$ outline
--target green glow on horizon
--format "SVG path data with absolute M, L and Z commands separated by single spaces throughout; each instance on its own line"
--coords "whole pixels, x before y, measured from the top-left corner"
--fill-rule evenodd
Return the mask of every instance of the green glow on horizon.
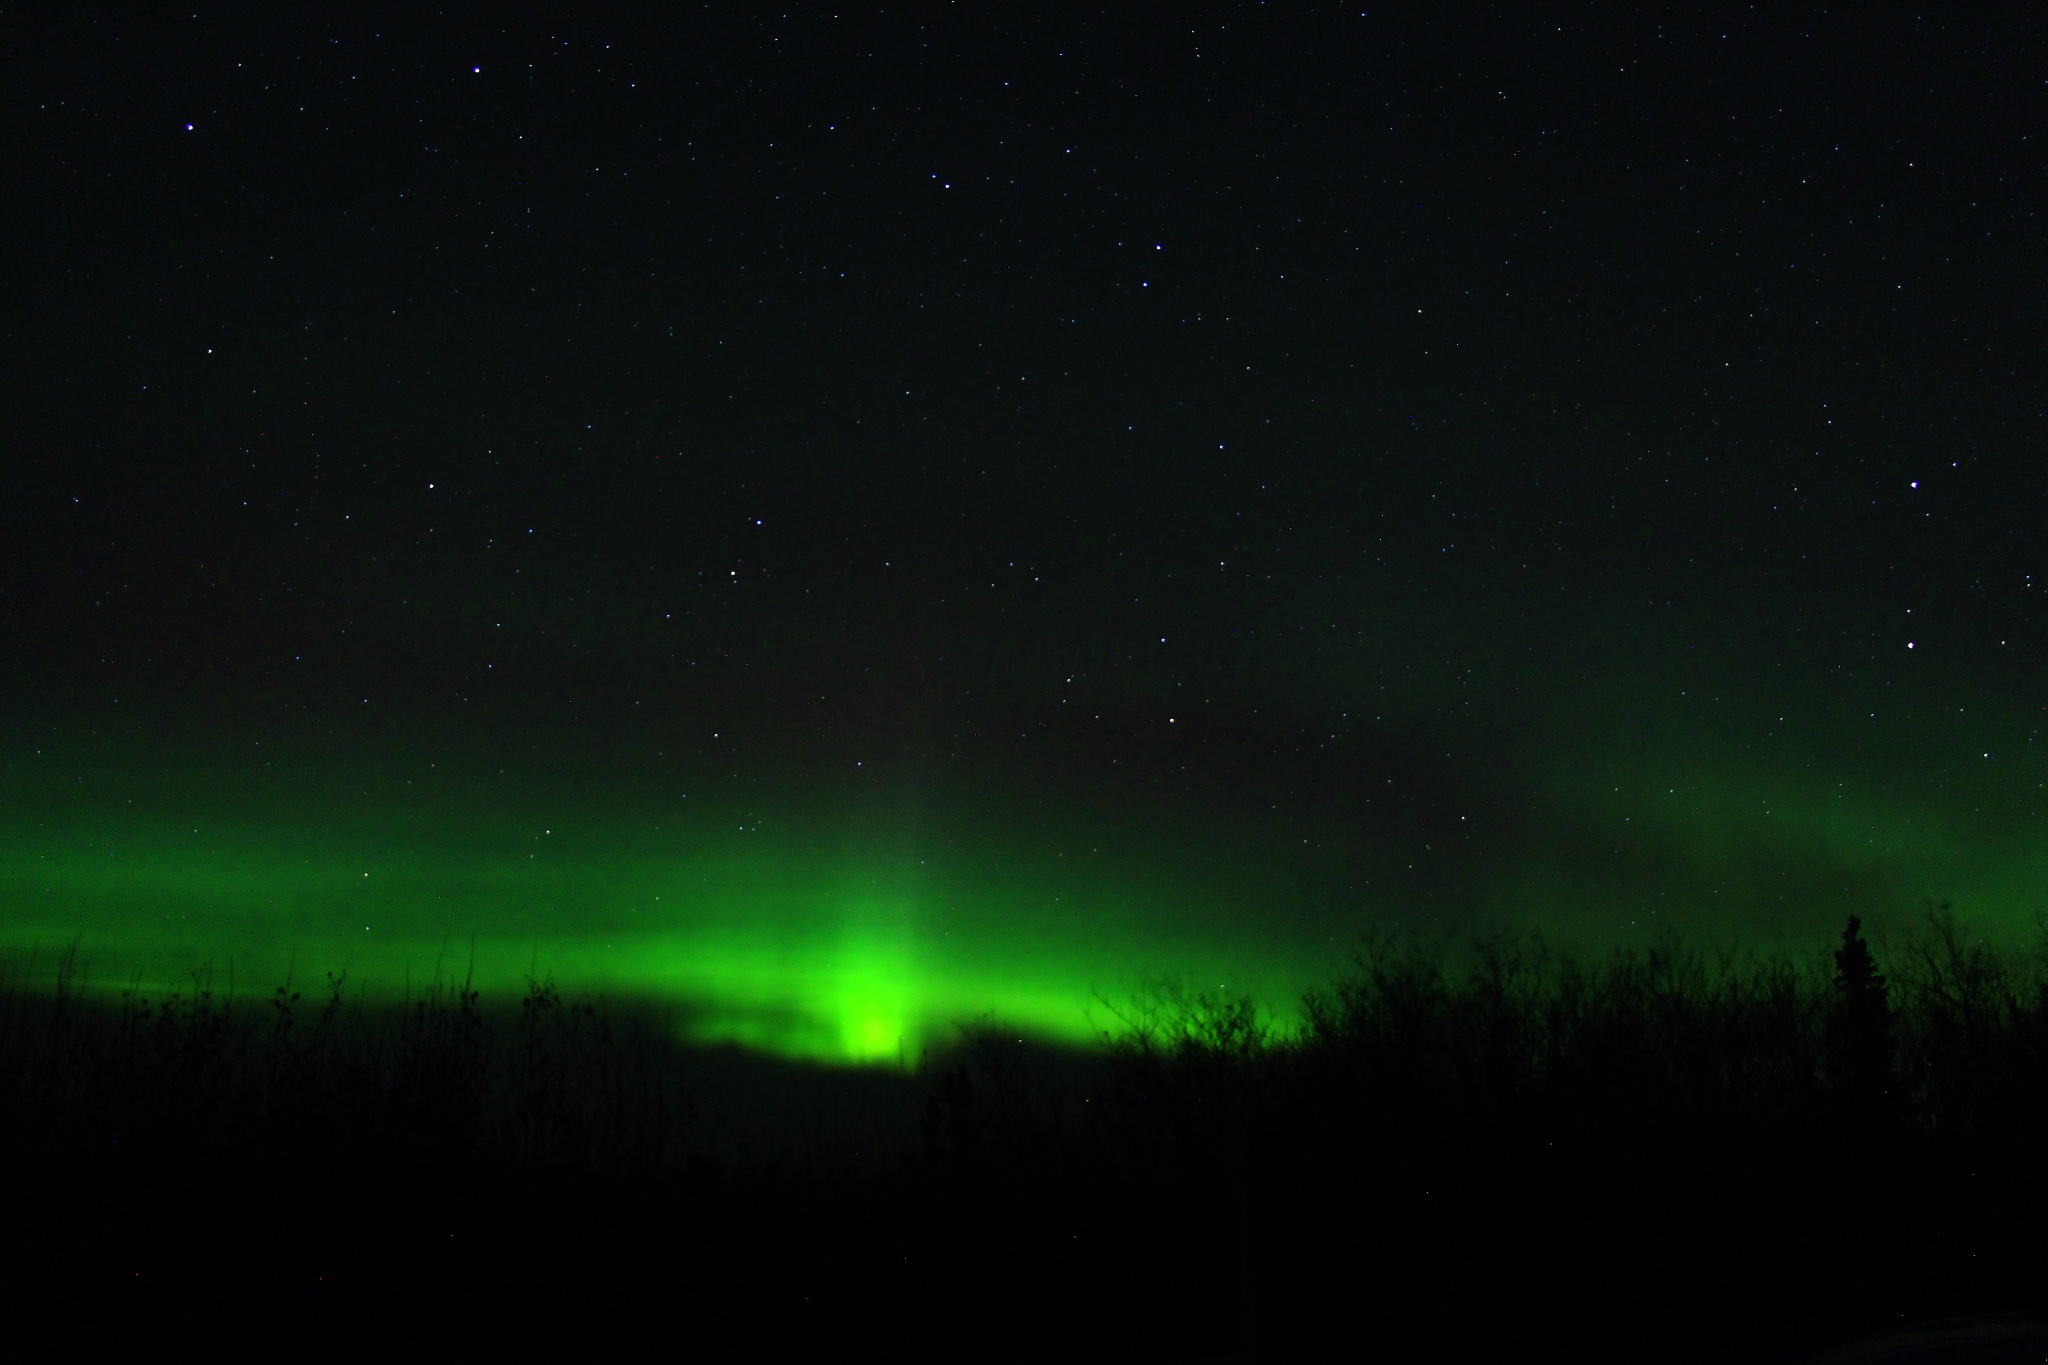
M 343 968 L 378 994 L 471 973 L 487 994 L 514 995 L 536 971 L 567 991 L 649 999 L 677 1006 L 686 1035 L 818 1059 L 907 1062 L 958 1023 L 988 1016 L 1046 1038 L 1082 1044 L 1100 1035 L 1101 1000 L 1129 993 L 1146 973 L 1190 973 L 1231 981 L 1284 1006 L 1317 972 L 1273 946 L 1200 944 L 1157 933 L 1135 952 L 1127 941 L 1133 921 L 1171 922 L 1166 906 L 1134 906 L 1127 891 L 1105 884 L 1082 896 L 1095 919 L 1057 912 L 1059 895 L 1000 868 L 959 868 L 853 864 L 836 848 L 823 852 L 767 845 L 758 851 L 611 849 L 543 855 L 375 844 L 340 851 L 295 829 L 225 829 L 182 849 L 167 832 L 115 825 L 53 843 L 15 842 L 0 853 L 0 946 L 18 955 L 80 941 L 86 965 L 102 986 L 139 979 L 148 990 L 179 989 L 201 963 L 213 967 L 217 987 L 231 968 L 241 991 L 267 991 L 292 970 L 301 985 Z M 1058 915 L 1062 931 L 1048 939 L 1039 932 Z
M 642 798 L 549 800 L 518 791 L 405 794 L 400 784 L 285 779 L 266 792 L 217 774 L 130 781 L 118 767 L 62 787 L 15 764 L 0 797 L 0 954 L 50 953 L 76 941 L 96 983 L 176 990 L 205 964 L 244 993 L 267 994 L 290 971 L 310 996 L 330 970 L 380 995 L 471 972 L 488 998 L 516 998 L 533 971 L 567 991 L 659 1002 L 688 1037 L 825 1060 L 909 1064 L 963 1022 L 989 1018 L 1044 1038 L 1086 1044 L 1116 1024 L 1114 1009 L 1160 978 L 1255 997 L 1285 1024 L 1306 988 L 1326 982 L 1372 928 L 1535 930 L 1595 949 L 1661 932 L 1815 947 L 1856 912 L 1881 931 L 1944 899 L 1985 930 L 2026 939 L 2048 899 L 2048 834 L 2035 785 L 1889 784 L 1814 759 L 1772 763 L 1662 733 L 1652 742 L 1594 748 L 1524 780 L 1534 794 L 1519 822 L 1454 822 L 1456 846 L 1426 832 L 1398 848 L 1365 822 L 1346 852 L 1343 828 L 1261 822 L 1260 813 L 1134 814 L 1030 804 L 1025 815 L 938 801 L 902 809 L 762 799 L 752 820 Z

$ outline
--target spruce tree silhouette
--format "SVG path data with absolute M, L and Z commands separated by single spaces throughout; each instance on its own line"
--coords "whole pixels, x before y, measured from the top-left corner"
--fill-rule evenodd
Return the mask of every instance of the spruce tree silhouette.
M 1891 1106 L 1896 1051 L 1895 1021 L 1886 980 L 1860 930 L 1860 916 L 1848 917 L 1840 948 L 1834 953 L 1836 1000 L 1830 1027 L 1830 1059 L 1836 1085 L 1856 1118 L 1877 1119 Z

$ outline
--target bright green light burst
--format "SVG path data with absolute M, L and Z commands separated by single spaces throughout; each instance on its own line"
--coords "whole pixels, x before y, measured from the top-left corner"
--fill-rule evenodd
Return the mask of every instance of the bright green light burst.
M 672 808 L 443 795 L 435 800 L 291 798 L 296 786 L 235 806 L 193 794 L 237 790 L 225 779 L 97 806 L 70 793 L 119 788 L 118 775 L 0 791 L 0 952 L 49 954 L 75 941 L 99 985 L 177 989 L 209 963 L 215 984 L 263 995 L 292 972 L 303 990 L 331 970 L 379 995 L 468 974 L 488 997 L 516 999 L 536 973 L 566 991 L 659 1001 L 691 1038 L 837 1062 L 910 1063 L 964 1022 L 994 1019 L 1045 1038 L 1085 1044 L 1116 1024 L 1114 1010 L 1161 977 L 1258 1000 L 1285 1022 L 1305 988 L 1328 981 L 1370 928 L 1543 930 L 1597 949 L 1662 931 L 1826 941 L 1853 912 L 1882 930 L 1945 898 L 1977 924 L 2023 937 L 2032 928 L 2047 854 L 2032 777 L 2015 789 L 1879 783 L 1805 757 L 1776 766 L 1671 735 L 1657 743 L 1560 754 L 1521 821 L 1459 821 L 1451 843 L 1425 831 L 1405 849 L 1376 806 L 1360 806 L 1352 845 L 1335 821 L 1307 840 L 1283 820 L 1261 825 L 1220 812 L 1205 824 L 1091 812 L 882 817 L 872 810 L 746 822 Z M 1429 880 L 1455 857 L 1459 878 Z M 306 782 L 309 793 L 362 788 Z
M 657 1000 L 675 1007 L 688 1037 L 825 1060 L 907 1063 L 961 1022 L 993 1017 L 1046 1038 L 1082 1043 L 1100 1035 L 1102 999 L 1123 995 L 1146 975 L 1190 973 L 1234 981 L 1284 1003 L 1312 976 L 1298 943 L 1214 942 L 1174 888 L 1133 886 L 1115 875 L 1050 888 L 1020 861 L 988 853 L 947 863 L 911 857 L 876 863 L 845 838 L 734 841 L 677 834 L 578 843 L 559 825 L 493 850 L 433 841 L 324 836 L 290 825 L 164 828 L 122 820 L 0 848 L 0 945 L 19 953 L 77 942 L 98 981 L 177 990 L 202 963 L 246 992 L 333 969 L 383 995 L 466 974 L 487 994 L 518 994 L 536 974 L 567 990 Z

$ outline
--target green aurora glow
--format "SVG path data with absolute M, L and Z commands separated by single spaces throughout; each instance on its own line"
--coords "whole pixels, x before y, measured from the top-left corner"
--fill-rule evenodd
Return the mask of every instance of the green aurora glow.
M 914 13 L 797 31 L 648 6 L 648 24 L 362 24 L 342 34 L 199 15 L 12 43 L 20 117 L 0 395 L 0 955 L 79 948 L 97 983 L 176 987 L 205 963 L 249 992 L 334 971 L 376 993 L 467 970 L 499 1000 L 537 969 L 566 989 L 659 1000 L 689 1033 L 809 1057 L 908 1061 L 970 1017 L 1084 1042 L 1157 978 L 1254 995 L 1283 1018 L 1376 930 L 1539 932 L 1593 952 L 1666 934 L 1816 953 L 1857 912 L 1881 939 L 1943 900 L 1989 934 L 2033 936 L 2048 862 L 2044 425 L 2034 48 L 1916 19 L 1867 50 L 1955 75 L 1900 82 L 1888 57 L 1818 63 L 1804 16 L 1648 38 L 1636 16 L 1557 27 L 1253 5 L 1170 56 L 1144 13 L 932 27 Z
M 2018 937 L 2031 931 L 2048 853 L 2028 781 L 1985 773 L 1913 789 L 1846 762 L 1709 752 L 1664 722 L 1651 748 L 1618 737 L 1522 774 L 1518 807 L 1479 790 L 1450 793 L 1435 824 L 1377 839 L 1370 803 L 1314 821 L 1044 801 L 1027 813 L 964 800 L 754 801 L 746 811 L 680 800 L 535 796 L 541 785 L 429 791 L 385 777 L 295 775 L 266 789 L 241 775 L 188 768 L 143 784 L 129 768 L 21 751 L 12 764 L 0 863 L 0 947 L 19 957 L 77 942 L 95 982 L 175 989 L 205 964 L 243 991 L 267 992 L 291 970 L 302 987 L 333 970 L 381 995 L 473 970 L 479 987 L 502 998 L 538 970 L 566 990 L 656 1001 L 674 1009 L 688 1036 L 818 1059 L 908 1062 L 960 1022 L 988 1016 L 1051 1039 L 1084 1042 L 1117 1022 L 1114 1009 L 1160 978 L 1256 996 L 1286 1020 L 1302 990 L 1329 978 L 1372 927 L 1537 930 L 1594 948 L 1675 933 L 1809 949 L 1855 910 L 1897 927 L 1929 900 L 1951 900 L 1974 921 Z

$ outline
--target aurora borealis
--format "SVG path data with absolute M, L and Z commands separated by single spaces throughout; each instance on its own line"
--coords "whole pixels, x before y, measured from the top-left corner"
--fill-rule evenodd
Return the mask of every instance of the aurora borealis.
M 12 16 L 5 96 L 17 138 L 0 396 L 0 946 L 18 960 L 75 942 L 97 981 L 175 984 L 206 963 L 258 993 L 334 971 L 382 993 L 473 964 L 489 992 L 544 971 L 566 988 L 659 1000 L 688 1034 L 821 1059 L 906 1060 L 964 1018 L 1084 1041 L 1150 980 L 1254 993 L 1283 1015 L 1376 928 L 1533 931 L 1600 946 L 1667 933 L 1813 949 L 1859 912 L 1881 932 L 1935 900 L 2016 941 L 2034 934 L 2048 840 L 2039 593 L 2043 418 L 2037 77 L 1998 35 L 1910 16 L 1486 19 L 1227 6 L 1178 16 L 626 15 L 158 17 L 126 27 Z M 1934 77 L 1892 82 L 1908 53 Z
M 2030 757 L 2031 734 L 2001 715 L 1966 730 L 1963 714 L 1943 731 L 1948 780 L 1916 789 L 1882 767 L 1824 753 L 1728 757 L 1668 719 L 1657 733 L 1580 731 L 1582 747 L 1418 792 L 1353 778 L 1376 797 L 1279 809 L 1110 797 L 1022 800 L 929 777 L 868 793 L 815 781 L 739 804 L 710 790 L 663 800 L 640 789 L 547 792 L 541 782 L 405 780 L 403 761 L 276 770 L 250 759 L 230 774 L 34 753 L 12 766 L 5 865 L 9 948 L 49 953 L 76 938 L 103 985 L 138 975 L 162 990 L 202 963 L 258 989 L 296 969 L 301 987 L 334 969 L 384 992 L 472 969 L 486 989 L 513 991 L 536 969 L 568 988 L 664 1002 L 689 1035 L 826 1058 L 901 1059 L 966 1020 L 992 1015 L 1044 1035 L 1078 1041 L 1116 1023 L 1115 1010 L 1160 978 L 1252 992 L 1287 1016 L 1297 992 L 1322 980 L 1374 928 L 1537 931 L 1586 945 L 1656 941 L 1662 931 L 1803 951 L 1852 910 L 1904 926 L 1928 900 L 1954 900 L 1980 923 L 2029 941 L 2040 905 L 2037 799 L 1980 744 Z M 1413 782 L 1387 755 L 1367 751 L 1359 765 Z M 1654 708 L 1639 698 L 1626 714 L 1639 727 Z

